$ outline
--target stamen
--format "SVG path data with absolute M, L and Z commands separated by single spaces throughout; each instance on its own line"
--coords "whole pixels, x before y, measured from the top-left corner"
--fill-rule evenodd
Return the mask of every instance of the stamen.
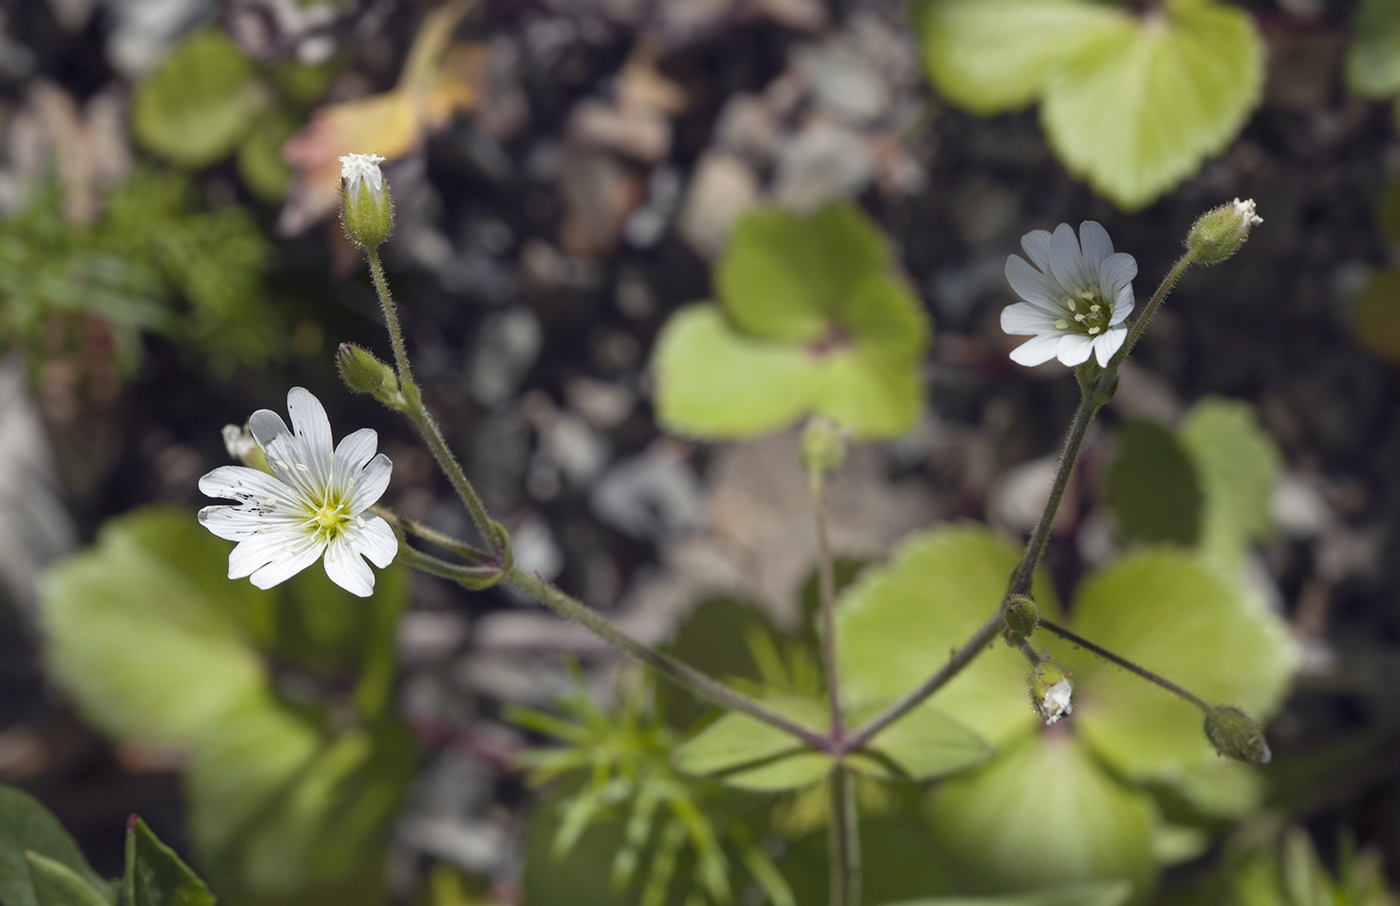
M 1063 331 L 1067 329 L 1069 325 L 1068 321 L 1064 319 L 1057 319 L 1054 323 L 1055 329 Z
M 1091 306 L 1090 311 L 1095 314 L 1101 310 L 1101 305 L 1095 304 Z
M 303 472 L 309 472 L 309 468 L 304 464 L 299 462 L 295 464 L 297 469 Z
M 1077 291 L 1077 295 L 1082 299 L 1086 301 L 1092 302 L 1095 297 L 1091 291 L 1087 289 L 1081 289 Z
M 1092 336 L 1097 334 L 1101 331 L 1100 327 L 1095 326 L 1089 329 L 1088 333 Z
M 1074 300 L 1069 297 L 1064 298 L 1064 303 L 1069 311 L 1073 312 L 1077 311 L 1076 304 Z
M 1074 318 L 1075 321 L 1082 323 L 1086 320 L 1086 314 L 1077 314 Z

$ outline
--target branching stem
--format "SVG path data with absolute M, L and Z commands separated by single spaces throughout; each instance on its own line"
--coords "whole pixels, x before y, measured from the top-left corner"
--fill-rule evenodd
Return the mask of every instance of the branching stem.
M 1039 620 L 1039 627 L 1045 629 L 1090 652 L 1174 694 L 1192 704 L 1209 716 L 1215 709 L 1202 699 L 1174 683 L 1083 638 L 1069 630 L 1043 618 Z

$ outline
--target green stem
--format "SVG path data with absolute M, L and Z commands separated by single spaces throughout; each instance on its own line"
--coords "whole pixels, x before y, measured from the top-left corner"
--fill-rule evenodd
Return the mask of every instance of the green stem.
M 1116 376 L 1118 368 L 1127 357 L 1140 338 L 1152 318 L 1180 277 L 1195 259 L 1197 253 L 1189 249 L 1176 261 L 1171 269 L 1163 279 L 1137 319 L 1133 323 L 1123 344 L 1110 360 L 1109 364 L 1100 380 L 1099 386 L 1100 390 L 1106 390 L 1111 384 L 1112 377 Z
M 1205 701 L 1176 684 L 1081 637 L 1076 634 L 1041 617 L 1039 626 L 1104 659 L 1176 695 L 1194 705 L 1209 716 L 1216 710 Z
M 757 701 L 741 694 L 678 660 L 632 637 L 603 616 L 536 575 L 526 572 L 516 564 L 505 573 L 504 582 L 529 595 L 559 615 L 579 625 L 701 698 L 727 709 L 742 712 L 794 737 L 816 751 L 830 753 L 834 749 L 826 735 L 805 728 L 770 710 Z
M 838 763 L 829 774 L 830 810 L 828 833 L 830 876 L 830 906 L 859 906 L 861 901 L 862 869 L 854 778 L 842 763 Z
M 404 565 L 444 579 L 457 582 L 475 590 L 499 582 L 500 572 L 498 565 L 470 566 L 453 563 L 417 550 L 413 548 L 400 538 L 398 558 Z
M 505 553 L 501 542 L 491 528 L 492 522 L 481 500 L 467 478 L 460 464 L 447 446 L 440 429 L 422 401 L 421 390 L 413 378 L 400 323 L 376 248 L 369 248 L 367 253 L 372 279 L 391 339 L 399 381 L 407 404 L 406 413 L 469 513 L 478 531 L 491 547 L 497 560 L 504 561 Z
M 377 505 L 371 507 L 370 511 L 384 519 L 393 527 L 399 528 L 406 532 L 482 565 L 493 563 L 493 555 L 489 552 L 481 550 L 442 533 L 422 523 L 397 514 L 386 508 Z
M 834 575 L 824 499 L 823 475 L 819 467 L 811 467 L 809 471 L 809 488 L 813 505 L 818 551 L 818 578 L 825 678 L 828 692 L 830 719 L 830 737 L 833 744 L 839 746 L 845 735 L 844 720 L 841 707 L 837 664 L 834 622 Z

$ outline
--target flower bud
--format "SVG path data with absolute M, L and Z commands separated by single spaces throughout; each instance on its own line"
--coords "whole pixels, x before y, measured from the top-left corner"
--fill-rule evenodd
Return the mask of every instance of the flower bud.
M 1072 686 L 1070 682 L 1071 673 L 1043 654 L 1040 664 L 1031 669 L 1028 679 L 1031 700 L 1033 705 L 1047 725 L 1055 723 L 1072 713 Z
M 230 457 L 239 461 L 244 465 L 265 472 L 271 473 L 264 452 L 257 443 L 248 427 L 229 424 L 223 427 L 221 434 Z
M 384 158 L 371 154 L 351 154 L 338 158 L 342 164 L 341 217 L 346 234 L 352 241 L 366 249 L 374 249 L 387 239 L 393 227 L 393 206 L 391 197 L 379 166 Z
M 354 392 L 369 394 L 392 408 L 399 409 L 403 401 L 397 376 L 392 367 L 385 363 L 363 348 L 344 342 L 339 348 L 336 359 L 337 369 L 345 385 Z
M 821 474 L 833 471 L 839 467 L 843 461 L 846 450 L 847 431 L 831 419 L 821 416 L 812 416 L 804 428 L 801 440 L 801 447 L 804 464 L 810 472 Z
M 1219 754 L 1250 764 L 1262 766 L 1271 761 L 1271 753 L 1262 728 L 1242 710 L 1229 706 L 1216 706 L 1206 717 L 1204 727 L 1205 733 Z
M 1033 600 L 1024 595 L 1016 595 L 1010 600 L 1004 615 L 1003 639 L 1010 645 L 1018 646 L 1013 637 L 1024 639 L 1032 635 L 1038 626 L 1040 615 L 1038 609 Z
M 1195 260 L 1199 264 L 1210 265 L 1224 261 L 1238 251 L 1248 237 L 1252 227 L 1263 222 L 1255 213 L 1255 204 L 1253 200 L 1241 201 L 1237 198 L 1230 204 L 1222 205 L 1207 212 L 1199 217 L 1190 230 L 1185 242 L 1188 249 L 1196 253 Z

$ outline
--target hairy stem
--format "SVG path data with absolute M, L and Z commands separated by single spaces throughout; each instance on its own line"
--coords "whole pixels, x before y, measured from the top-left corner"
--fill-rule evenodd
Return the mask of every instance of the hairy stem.
M 1041 617 L 1038 626 L 1043 628 L 1100 657 L 1178 696 L 1194 705 L 1208 715 L 1212 714 L 1215 709 L 1205 701 L 1176 684 L 1081 637 L 1071 631 Z
M 829 774 L 830 810 L 828 833 L 830 881 L 829 906 L 861 906 L 862 868 L 859 837 L 858 813 L 855 798 L 855 780 L 843 764 L 838 763 Z
M 506 555 L 497 537 L 490 529 L 492 522 L 481 500 L 467 478 L 460 464 L 447 445 L 439 427 L 422 401 L 421 390 L 413 378 L 401 327 L 377 250 L 372 248 L 367 250 L 372 279 L 383 313 L 393 347 L 397 373 L 407 406 L 407 414 L 414 426 L 470 515 L 478 531 L 491 547 L 497 559 L 503 561 Z
M 833 744 L 839 746 L 845 735 L 844 720 L 841 707 L 834 626 L 834 573 L 827 524 L 823 476 L 819 467 L 811 467 L 809 471 L 809 488 L 813 505 L 818 551 L 818 577 L 824 670 L 828 694 L 830 717 L 830 736 Z
M 418 521 L 399 515 L 384 507 L 376 505 L 369 508 L 371 512 L 386 520 L 390 525 L 454 553 L 480 564 L 490 564 L 493 559 L 492 553 L 474 547 L 442 533 Z

